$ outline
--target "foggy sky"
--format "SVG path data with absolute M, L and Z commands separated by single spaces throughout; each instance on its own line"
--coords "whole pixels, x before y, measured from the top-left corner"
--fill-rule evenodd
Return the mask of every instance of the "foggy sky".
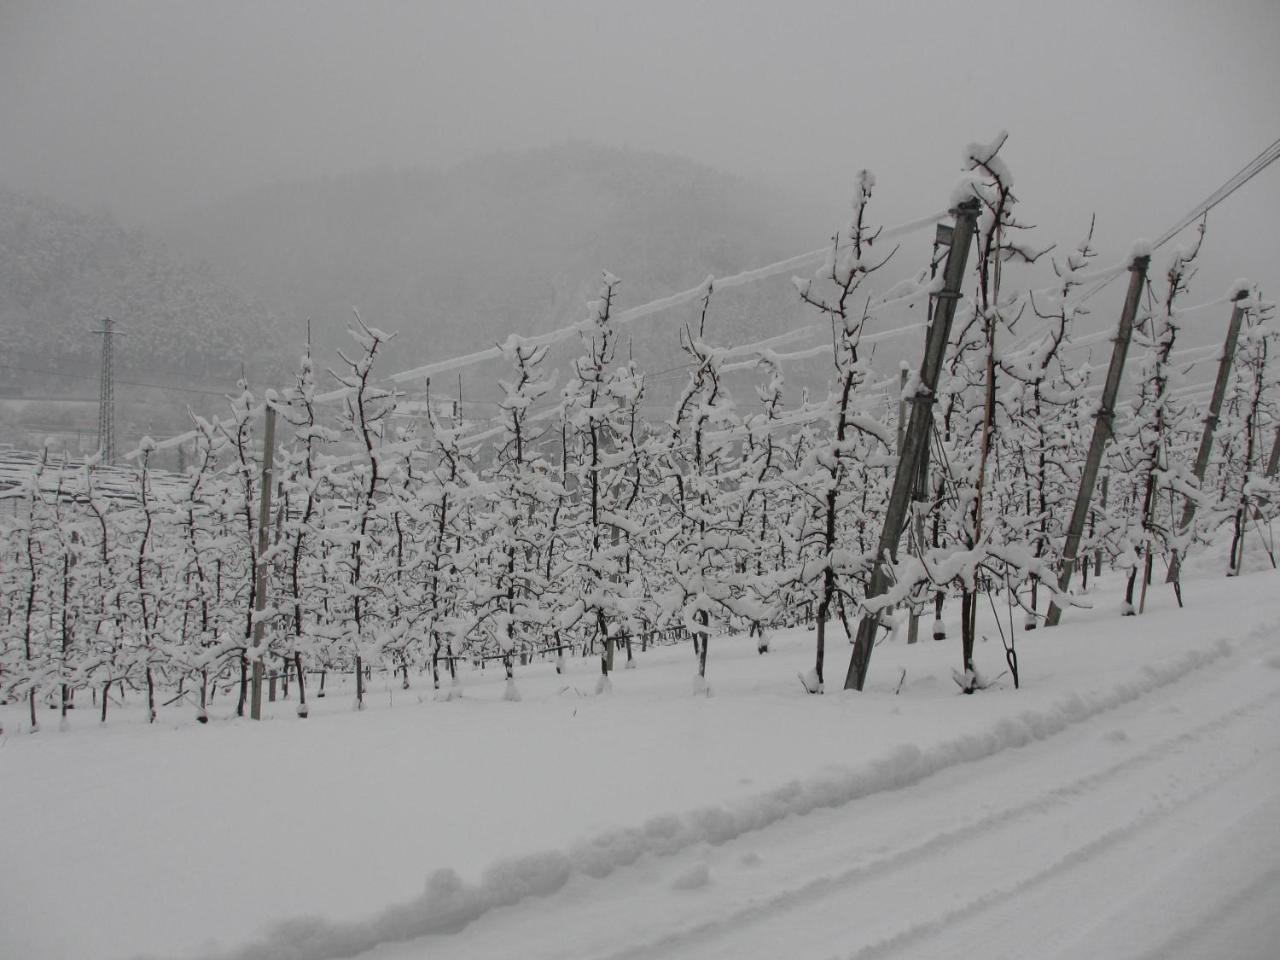
M 26 2 L 0 0 L 0 183 L 111 211 L 128 221 L 163 221 L 181 210 L 266 181 L 308 178 L 377 166 L 440 166 L 486 151 L 524 148 L 573 138 L 681 154 L 792 191 L 800 203 L 838 225 L 856 169 L 869 166 L 879 177 L 878 213 L 891 223 L 944 205 L 965 143 L 1010 130 L 1007 154 L 1027 216 L 1061 242 L 1074 242 L 1097 211 L 1101 248 L 1122 253 L 1135 236 L 1156 236 L 1280 134 L 1280 5 L 1273 0 L 1228 3 L 972 2 L 965 3 L 759 2 L 488 3 Z M 1210 221 L 1213 277 L 1252 276 L 1274 289 L 1280 191 L 1278 163 L 1229 200 Z

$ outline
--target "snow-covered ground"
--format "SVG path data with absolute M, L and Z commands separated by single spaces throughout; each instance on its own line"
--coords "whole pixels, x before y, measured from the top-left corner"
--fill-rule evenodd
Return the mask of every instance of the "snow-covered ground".
M 616 672 L 611 695 L 594 697 L 595 661 L 571 661 L 564 677 L 547 662 L 517 670 L 522 702 L 504 702 L 501 669 L 465 673 L 462 701 L 434 702 L 427 677 L 407 692 L 383 686 L 362 714 L 351 713 L 349 692 L 335 686 L 304 723 L 281 701 L 261 724 L 226 717 L 235 701 L 219 697 L 205 728 L 183 707 L 169 707 L 150 728 L 127 706 L 100 729 L 91 710 L 76 711 L 69 729 L 22 733 L 20 709 L 0 708 L 0 958 L 236 957 L 318 959 L 362 955 L 387 960 L 570 957 L 1273 957 L 1280 930 L 1280 575 L 1269 568 L 1227 581 L 1208 562 L 1184 585 L 1185 609 L 1177 610 L 1168 587 L 1155 585 L 1144 617 L 1119 618 L 1117 581 L 1103 581 L 1093 611 L 1073 611 L 1060 628 L 1018 634 L 1023 689 L 1014 691 L 1007 675 L 978 696 L 960 696 L 951 678 L 960 642 L 885 643 L 876 651 L 866 694 L 838 693 L 848 653 L 838 629 L 828 658 L 828 695 L 806 696 L 796 675 L 811 664 L 813 634 L 801 629 L 777 636 L 766 657 L 745 637 L 713 638 L 708 666 L 714 696 L 692 696 L 693 652 L 685 645 L 638 653 L 638 670 Z M 999 638 L 988 622 L 977 666 L 993 677 L 1005 667 Z

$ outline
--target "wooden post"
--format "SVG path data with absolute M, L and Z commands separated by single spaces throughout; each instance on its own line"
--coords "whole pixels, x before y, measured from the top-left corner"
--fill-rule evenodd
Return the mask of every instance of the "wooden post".
M 917 472 L 913 507 L 917 556 L 923 557 L 925 549 L 925 514 L 929 497 L 930 443 L 926 441 Z M 918 638 L 918 613 L 914 608 L 909 626 L 909 642 L 915 642 Z M 931 436 L 934 429 L 931 421 L 927 426 Z
M 902 453 L 906 418 L 906 404 L 905 393 L 909 371 L 907 363 L 903 361 L 900 371 L 900 389 L 898 417 L 897 450 L 900 457 Z M 908 603 L 908 623 L 907 644 L 914 644 L 918 642 L 919 614 L 915 604 Z M 908 552 L 914 556 L 922 543 L 922 519 L 917 511 L 915 511 L 915 538 L 908 541 Z M 913 491 L 913 499 L 920 499 L 914 495 L 918 492 L 919 483 Z M 926 458 L 928 449 L 926 445 Z
M 1109 473 L 1102 476 L 1101 482 L 1100 501 L 1100 507 L 1104 512 L 1108 504 L 1109 480 Z M 1102 564 L 1102 551 L 1095 546 L 1094 555 L 1094 574 L 1095 578 L 1100 577 Z
M 903 360 L 900 370 L 900 377 L 896 441 L 896 452 L 901 456 L 904 441 L 906 401 L 905 394 L 909 372 L 908 364 Z
M 1212 450 L 1214 435 L 1224 399 L 1245 310 L 1240 302 L 1248 295 L 1248 290 L 1239 290 L 1234 298 L 1235 303 L 1230 318 L 1209 407 L 1204 423 L 1200 444 L 1193 467 L 1198 486 L 1202 485 Z M 1197 508 L 1194 500 L 1186 498 L 1181 519 L 1177 529 L 1180 534 L 1186 532 L 1193 522 Z M 1175 545 L 1170 561 L 1166 582 L 1178 584 L 1180 577 L 1180 554 Z
M 1194 473 L 1198 481 L 1203 481 L 1211 454 L 1214 434 L 1223 404 L 1245 310 L 1241 302 L 1247 295 L 1247 291 L 1238 291 L 1230 319 L 1211 400 L 1194 466 Z M 1193 500 L 1187 498 L 1180 526 L 1184 531 L 1195 517 L 1196 505 Z
M 1150 261 L 1150 255 L 1134 257 L 1129 269 L 1131 277 L 1114 343 L 1113 350 L 1084 468 L 1065 540 L 1058 584 L 1058 591 L 1064 594 L 1068 590 L 1076 562 L 1079 545 L 1106 443 L 1113 431 L 1114 407 L 1132 333 L 1133 323 Z M 1062 611 L 1052 600 L 1046 618 L 1046 626 L 1055 626 L 1059 623 Z
M 889 584 L 886 559 L 896 559 L 898 544 L 918 477 L 919 469 L 929 445 L 937 385 L 962 286 L 978 213 L 977 200 L 967 200 L 954 211 L 955 225 L 951 233 L 942 291 L 937 296 L 937 305 L 929 328 L 915 392 L 911 399 L 911 414 L 898 463 L 867 593 L 868 599 L 884 594 Z M 880 619 L 879 612 L 865 612 L 861 618 L 845 682 L 845 689 L 863 689 Z M 939 226 L 939 240 L 945 235 L 946 227 Z
M 267 569 L 264 559 L 268 551 L 271 517 L 272 474 L 274 446 L 275 410 L 268 399 L 264 409 L 264 445 L 258 534 L 255 597 L 255 612 L 259 617 L 254 624 L 253 637 L 256 654 L 252 664 L 250 717 L 254 720 L 261 720 L 262 686 L 264 667 L 261 649 L 265 628 L 261 615 L 266 605 Z

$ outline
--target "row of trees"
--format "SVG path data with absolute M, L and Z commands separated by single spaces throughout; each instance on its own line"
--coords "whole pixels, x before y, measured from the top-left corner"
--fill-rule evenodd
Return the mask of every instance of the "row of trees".
M 915 480 L 914 513 L 895 557 L 876 556 L 904 420 L 875 380 L 863 332 L 890 304 L 942 296 L 943 235 L 932 263 L 886 294 L 872 296 L 870 280 L 893 260 L 869 214 L 875 179 L 859 175 L 852 212 L 815 277 L 796 280 L 798 295 L 831 331 L 829 393 L 787 405 L 784 356 L 769 343 L 728 347 L 708 342 L 705 323 L 717 299 L 711 280 L 680 333 L 689 379 L 664 422 L 643 417 L 646 373 L 618 355 L 618 279 L 605 273 L 563 384 L 547 369 L 548 343 L 511 336 L 500 347 L 509 368 L 495 420 L 479 429 L 446 403 L 414 402 L 379 384 L 374 369 L 391 337 L 355 318 L 337 409 L 321 403 L 309 350 L 288 389 L 256 398 L 243 388 L 223 421 L 195 419 L 185 474 L 160 477 L 148 466 L 156 444 L 139 447 L 125 488 L 103 489 L 97 464 L 60 464 L 46 450 L 12 498 L 0 548 L 0 700 L 26 700 L 34 727 L 41 699 L 69 708 L 77 691 L 93 689 L 105 721 L 113 684 L 143 690 L 152 716 L 167 702 L 190 699 L 204 719 L 215 684 L 235 687 L 243 714 L 254 660 L 292 675 L 305 716 L 308 672 L 351 671 L 361 707 L 370 668 L 395 671 L 404 683 L 429 668 L 438 687 L 460 658 L 501 660 L 514 699 L 516 667 L 531 654 L 596 651 L 600 658 L 599 691 L 608 690 L 617 652 L 661 634 L 691 638 L 697 658 L 696 690 L 706 691 L 710 640 L 727 631 L 749 632 L 764 651 L 770 628 L 804 618 L 815 622 L 815 664 L 802 681 L 811 692 L 822 691 L 828 630 L 871 612 L 886 631 L 931 606 L 938 638 L 947 597 L 960 600 L 962 681 L 971 691 L 980 681 L 971 665 L 978 605 L 999 593 L 1011 619 L 1005 641 L 1016 682 L 1012 610 L 1031 628 L 1044 616 L 1097 407 L 1097 385 L 1075 342 L 1094 254 L 1089 236 L 1055 265 L 1057 285 L 1030 293 L 1012 289 L 1010 268 L 1052 256 L 1021 242 L 1012 185 L 997 143 L 969 147 L 959 200 L 978 205 L 973 261 L 935 401 L 927 467 Z M 1128 602 L 1159 556 L 1173 559 L 1226 527 L 1235 571 L 1248 527 L 1268 523 L 1274 510 L 1277 404 L 1267 311 L 1256 290 L 1235 290 L 1244 328 L 1213 455 L 1200 475 L 1190 465 L 1202 436 L 1203 408 L 1180 382 L 1179 309 L 1199 246 L 1177 252 L 1139 316 L 1137 380 L 1108 452 L 1108 493 L 1093 506 L 1082 552 L 1130 571 Z M 255 431 L 265 414 L 280 425 L 271 469 L 265 471 Z M 889 564 L 891 589 L 868 598 L 875 565 Z M 908 402 L 923 389 L 917 376 L 904 375 L 902 398 Z

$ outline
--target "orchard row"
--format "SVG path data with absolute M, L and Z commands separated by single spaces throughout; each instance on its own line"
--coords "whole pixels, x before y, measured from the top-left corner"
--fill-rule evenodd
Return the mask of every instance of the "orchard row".
M 815 663 L 804 683 L 814 693 L 824 689 L 827 631 L 836 623 L 852 639 L 860 621 L 879 639 L 900 612 L 940 619 L 945 602 L 961 603 L 961 683 L 978 684 L 971 662 L 975 610 L 983 594 L 995 594 L 1030 627 L 1071 603 L 1061 576 L 1068 529 L 1099 415 L 1108 429 L 1101 487 L 1069 558 L 1085 575 L 1099 562 L 1130 571 L 1126 603 L 1139 605 L 1156 559 L 1178 559 L 1226 529 L 1235 567 L 1247 528 L 1265 529 L 1276 509 L 1277 403 L 1268 310 L 1255 289 L 1235 291 L 1240 331 L 1219 411 L 1181 386 L 1179 306 L 1199 245 L 1175 253 L 1161 276 L 1145 277 L 1151 251 L 1135 250 L 1143 302 L 1134 319 L 1129 389 L 1114 411 L 1098 408 L 1102 383 L 1075 350 L 1094 255 L 1088 238 L 1055 264 L 1055 289 L 1011 293 L 1017 266 L 1045 256 L 1023 243 L 999 143 L 971 146 L 957 205 L 967 205 L 972 254 L 955 272 L 954 321 L 934 381 L 904 372 L 900 404 L 866 403 L 875 381 L 863 332 L 887 298 L 868 295 L 870 278 L 893 258 L 870 219 L 871 175 L 859 176 L 852 214 L 818 273 L 794 286 L 830 334 L 828 395 L 787 404 L 786 357 L 772 347 L 718 347 L 703 338 L 716 290 L 710 281 L 680 336 L 689 378 L 666 419 L 645 417 L 646 372 L 617 356 L 617 279 L 606 274 L 588 320 L 577 327 L 581 350 L 559 388 L 546 370 L 548 344 L 512 336 L 500 348 L 508 368 L 498 415 L 480 431 L 432 400 L 410 407 L 374 374 L 389 337 L 356 321 L 336 405 L 322 403 L 309 351 L 288 390 L 233 397 L 226 420 L 195 419 L 182 475 L 161 477 L 148 465 L 156 445 L 146 440 L 108 492 L 98 464 L 69 465 L 41 453 L 0 514 L 0 700 L 29 702 L 32 727 L 41 701 L 67 707 L 91 690 L 105 720 L 113 684 L 144 691 L 152 717 L 179 692 L 205 717 L 212 685 L 238 687 L 238 712 L 256 711 L 261 671 L 292 670 L 304 705 L 308 671 L 351 671 L 361 704 L 368 668 L 447 677 L 458 658 L 491 657 L 504 663 L 514 696 L 517 665 L 531 654 L 594 650 L 601 658 L 600 690 L 608 689 L 616 647 L 637 638 L 676 633 L 695 644 L 698 688 L 705 688 L 711 639 L 729 630 L 751 633 L 764 650 L 770 628 L 805 617 L 815 623 Z M 937 258 L 893 292 L 927 302 L 934 324 L 948 300 L 945 242 Z M 887 513 L 912 436 L 909 518 L 886 531 Z M 1030 310 L 1037 335 L 1013 350 L 1010 324 Z M 1013 623 L 1004 639 L 1016 680 Z

